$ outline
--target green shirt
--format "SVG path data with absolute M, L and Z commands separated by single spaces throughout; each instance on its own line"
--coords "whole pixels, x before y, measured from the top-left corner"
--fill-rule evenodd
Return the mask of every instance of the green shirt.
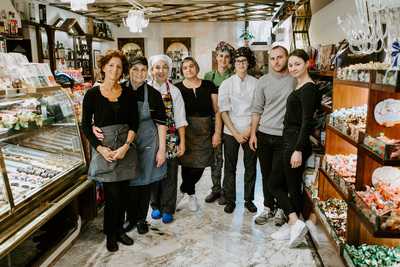
M 223 75 L 219 75 L 221 74 L 216 70 L 213 70 L 206 73 L 204 77 L 204 80 L 208 80 L 214 83 L 215 86 L 219 87 L 223 81 L 233 75 L 233 71 L 232 71 L 229 69 L 227 69 Z

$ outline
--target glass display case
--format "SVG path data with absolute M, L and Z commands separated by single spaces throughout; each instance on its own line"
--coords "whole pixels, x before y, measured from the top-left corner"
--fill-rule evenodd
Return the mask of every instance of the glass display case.
M 56 196 L 69 188 L 72 183 L 84 172 L 86 165 L 77 121 L 69 95 L 59 87 L 39 89 L 36 93 L 19 94 L 11 97 L 0 98 L 0 167 L 1 171 L 0 188 L 0 221 L 2 225 L 6 225 L 5 221 L 7 217 L 18 217 L 18 213 L 32 209 Z

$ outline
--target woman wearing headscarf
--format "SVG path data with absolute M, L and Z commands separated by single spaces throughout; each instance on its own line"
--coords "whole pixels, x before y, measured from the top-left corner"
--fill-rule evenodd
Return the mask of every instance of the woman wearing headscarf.
M 185 152 L 185 128 L 188 124 L 186 120 L 186 116 L 184 102 L 181 94 L 178 88 L 176 87 L 168 80 L 171 74 L 172 68 L 172 60 L 167 56 L 162 54 L 150 57 L 149 62 L 149 75 L 151 79 L 147 83 L 161 93 L 165 108 L 167 117 L 166 122 L 167 130 L 166 139 L 167 177 L 152 185 L 151 196 L 151 201 L 152 211 L 151 215 L 153 219 L 158 219 L 162 218 L 162 223 L 169 223 L 173 221 L 173 214 L 176 208 L 177 188 L 178 157 L 182 156 Z
M 194 58 L 188 56 L 182 61 L 180 70 L 185 79 L 176 85 L 180 90 L 185 103 L 186 114 L 189 124 L 186 129 L 185 135 L 186 141 L 186 152 L 179 160 L 182 167 L 182 182 L 180 189 L 184 196 L 177 206 L 177 210 L 188 208 L 192 211 L 196 211 L 198 207 L 197 199 L 195 193 L 195 185 L 200 180 L 205 168 L 211 165 L 213 157 L 213 148 L 221 144 L 221 131 L 222 125 L 220 117 L 218 113 L 218 92 L 216 86 L 211 82 L 206 80 L 202 80 L 197 76 L 200 70 L 198 64 Z M 212 126 L 212 117 L 216 114 L 217 118 L 214 129 Z
M 205 74 L 204 79 L 213 82 L 218 89 L 222 82 L 232 76 L 234 73 L 231 68 L 231 63 L 235 49 L 227 42 L 222 41 L 217 44 L 216 50 L 216 55 L 217 69 L 210 71 Z M 212 181 L 213 185 L 211 189 L 211 193 L 206 197 L 205 201 L 209 203 L 213 202 L 218 199 L 218 203 L 221 205 L 225 205 L 226 201 L 224 197 L 222 186 L 222 168 L 223 164 L 222 149 L 222 144 L 221 144 L 213 148 L 213 160 L 211 166 L 211 173 Z M 220 113 L 216 113 L 213 119 L 214 125 L 217 120 L 221 120 Z

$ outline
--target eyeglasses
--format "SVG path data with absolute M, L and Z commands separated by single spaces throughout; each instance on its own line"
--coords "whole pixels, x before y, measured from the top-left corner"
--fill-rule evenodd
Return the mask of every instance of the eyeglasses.
M 241 64 L 239 63 L 247 63 L 247 59 L 244 59 L 240 60 L 235 60 L 235 63 Z

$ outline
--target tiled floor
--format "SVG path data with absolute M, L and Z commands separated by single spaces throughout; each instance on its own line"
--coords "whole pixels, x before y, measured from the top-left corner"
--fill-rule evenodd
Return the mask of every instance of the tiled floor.
M 208 204 L 203 201 L 208 192 L 211 184 L 210 172 L 208 168 L 197 186 L 197 196 L 201 207 L 196 213 L 185 210 L 176 213 L 174 223 L 167 225 L 163 224 L 158 221 L 151 221 L 151 231 L 145 235 L 138 235 L 135 229 L 128 234 L 135 239 L 135 244 L 131 247 L 120 245 L 119 251 L 115 253 L 109 253 L 105 247 L 105 236 L 101 233 L 102 225 L 101 215 L 86 227 L 78 239 L 70 249 L 55 265 L 59 267 L 72 266 L 210 266 L 322 266 L 312 246 L 305 241 L 301 246 L 295 249 L 289 249 L 286 242 L 272 240 L 269 235 L 278 229 L 271 223 L 261 226 L 254 224 L 254 215 L 243 208 L 243 170 L 241 161 L 239 161 L 237 178 L 237 206 L 233 214 L 227 214 L 223 212 L 223 207 L 216 203 Z M 321 249 L 324 266 L 342 266 L 340 260 L 330 247 L 326 240 Z M 255 200 L 260 212 L 262 207 L 261 175 L 258 171 Z M 323 234 L 320 239 L 324 239 Z

